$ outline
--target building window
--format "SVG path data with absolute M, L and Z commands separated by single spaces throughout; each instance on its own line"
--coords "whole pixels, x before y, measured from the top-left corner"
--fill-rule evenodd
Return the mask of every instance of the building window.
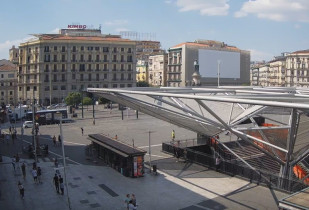
M 96 60 L 98 63 L 100 59 L 98 58 L 101 56 L 97 55 L 96 56 Z
M 62 70 L 64 73 L 65 69 L 65 64 L 62 64 Z
M 96 74 L 96 81 L 99 81 L 99 74 Z
M 117 48 L 115 46 L 113 49 L 114 54 L 115 53 L 117 52 Z
M 115 72 L 113 75 L 113 79 L 114 81 L 117 80 L 117 74 Z
M 124 52 L 124 48 L 121 48 L 121 52 Z
M 128 53 L 131 53 L 131 48 L 128 48 Z
M 95 47 L 95 50 L 98 51 L 100 50 L 100 47 Z
M 65 52 L 65 46 L 62 46 L 62 52 Z
M 34 91 L 37 91 L 37 87 L 35 85 L 33 88 Z
M 8 78 L 14 78 L 14 74 L 8 74 Z M 3 78 L 3 77 L 2 76 L 2 78 Z
M 74 53 L 72 56 L 72 62 L 75 62 L 76 60 L 76 55 Z
M 107 65 L 108 64 L 104 64 L 104 71 L 108 70 Z
M 58 86 L 53 86 L 53 90 L 58 90 Z
M 57 72 L 57 64 L 54 64 L 54 72 Z
M 55 73 L 53 82 L 57 82 L 57 75 Z
M 71 88 L 72 90 L 76 90 L 76 85 L 72 85 Z
M 57 51 L 57 46 L 54 46 L 54 51 Z
M 76 52 L 76 46 L 73 46 L 73 52 Z
M 116 71 L 116 64 L 113 64 L 113 71 Z
M 62 55 L 62 62 L 65 62 L 65 55 Z
M 5 75 L 1 74 L 1 78 L 4 78 L 4 76 Z
M 80 76 L 80 81 L 83 81 L 84 79 L 84 75 L 82 73 Z
M 104 74 L 104 79 L 107 79 L 107 74 Z
M 99 88 L 99 84 L 96 84 L 96 88 Z
M 30 87 L 28 85 L 26 89 L 28 91 L 30 91 Z
M 99 64 L 96 64 L 96 70 L 99 71 Z
M 113 62 L 117 62 L 117 55 L 113 55 Z
M 121 76 L 121 80 L 124 80 L 124 74 L 122 72 Z
M 108 84 L 103 84 L 103 88 L 108 88 Z
M 91 62 L 92 60 L 92 56 L 90 55 L 88 55 L 88 61 Z
M 84 49 L 84 46 L 81 46 L 81 51 L 85 50 Z
M 49 46 L 45 46 L 44 48 L 44 52 L 49 52 Z M 22 52 L 21 51 L 21 53 L 22 53 Z
M 47 91 L 49 91 L 50 87 L 49 89 L 49 86 L 45 86 L 44 90 Z
M 66 86 L 64 85 L 62 85 L 61 88 L 61 90 L 66 90 Z
M 104 55 L 104 62 L 107 62 L 108 61 L 107 56 L 108 55 Z
M 19 91 L 22 91 L 22 87 L 19 87 Z
M 62 74 L 62 82 L 65 82 L 66 81 L 65 76 L 65 74 Z
M 76 69 L 76 65 L 74 63 L 72 66 L 72 70 L 75 71 Z
M 90 74 L 88 74 L 88 81 L 91 81 L 92 79 L 92 75 Z
M 103 52 L 109 52 L 109 48 L 107 47 L 103 47 Z
M 57 62 L 57 55 L 54 55 L 54 62 Z
M 88 51 L 92 51 L 93 49 L 93 47 L 88 47 Z
M 80 57 L 80 61 L 84 61 L 84 55 L 81 55 Z
M 117 84 L 113 84 L 113 88 L 117 88 Z
M 13 91 L 10 91 L 10 95 L 13 95 Z
M 74 74 L 72 74 L 72 79 L 76 79 L 76 75 Z
M 120 88 L 125 88 L 125 84 L 120 84 Z

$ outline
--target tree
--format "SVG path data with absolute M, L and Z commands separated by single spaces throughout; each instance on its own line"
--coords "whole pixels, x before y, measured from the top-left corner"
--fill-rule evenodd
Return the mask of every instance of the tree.
M 139 87 L 149 87 L 149 83 L 145 81 L 140 81 L 136 83 L 136 86 Z
M 66 104 L 69 105 L 73 105 L 77 106 L 80 102 L 81 104 L 81 94 L 78 92 L 71 92 L 65 99 Z
M 91 98 L 87 97 L 84 97 L 83 100 L 83 105 L 87 105 L 87 111 L 88 109 L 88 105 L 92 105 L 93 102 Z

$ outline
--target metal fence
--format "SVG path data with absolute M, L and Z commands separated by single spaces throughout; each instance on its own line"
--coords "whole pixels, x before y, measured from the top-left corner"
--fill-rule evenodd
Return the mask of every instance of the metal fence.
M 238 161 L 234 159 L 234 160 L 229 157 L 227 159 L 221 160 L 221 163 L 216 167 L 214 156 L 193 150 L 189 148 L 179 147 L 170 143 L 162 143 L 162 151 L 172 154 L 176 154 L 180 157 L 192 162 L 206 166 L 213 169 L 216 169 L 221 172 L 233 176 L 239 176 L 247 179 L 255 183 L 260 184 L 264 184 L 271 188 L 283 190 L 291 192 L 296 192 L 308 187 L 308 186 L 299 180 L 293 180 L 282 178 L 275 174 L 268 173 L 264 171 L 258 170 L 254 170 L 250 168 L 243 165 L 240 165 Z M 224 157 L 224 154 L 221 155 Z

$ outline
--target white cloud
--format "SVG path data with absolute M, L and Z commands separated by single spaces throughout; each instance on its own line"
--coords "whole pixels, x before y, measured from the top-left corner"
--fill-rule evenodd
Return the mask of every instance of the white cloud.
M 126 20 L 113 20 L 111 21 L 106 21 L 104 24 L 108 26 L 112 26 L 123 25 L 127 24 L 129 22 Z
M 50 33 L 55 34 L 53 33 L 58 34 L 60 29 L 58 28 L 57 28 L 53 29 L 53 30 L 48 33 Z
M 8 40 L 4 42 L 0 43 L 0 56 L 1 60 L 3 58 L 8 58 L 9 56 L 9 50 L 14 44 L 16 48 L 17 47 L 21 44 L 20 43 L 26 42 L 33 38 L 34 37 L 26 37 L 26 38 L 15 40 Z
M 288 21 L 305 22 L 309 22 L 309 0 L 292 0 L 294 1 L 288 0 L 254 0 L 256 1 L 249 0 L 243 4 L 241 9 L 239 11 L 235 12 L 234 16 L 239 18 L 251 14 L 255 15 L 259 18 L 264 19 L 269 19 L 275 21 Z
M 166 0 L 165 3 L 167 4 L 171 4 L 173 2 L 170 0 Z
M 125 28 L 116 28 L 115 31 L 119 33 L 119 32 L 124 31 L 129 31 L 129 29 Z
M 230 0 L 177 0 L 176 5 L 180 8 L 179 12 L 195 11 L 199 11 L 201 15 L 214 16 L 224 16 L 228 14 L 229 6 L 228 1 Z
M 273 59 L 274 57 L 274 55 L 270 53 L 266 52 L 263 52 L 258 50 L 252 49 L 248 49 L 249 52 L 250 50 L 251 57 L 251 61 L 263 61 L 261 60 L 269 61 Z
M 294 28 L 298 29 L 302 27 L 301 26 L 300 24 L 296 24 L 295 23 Z

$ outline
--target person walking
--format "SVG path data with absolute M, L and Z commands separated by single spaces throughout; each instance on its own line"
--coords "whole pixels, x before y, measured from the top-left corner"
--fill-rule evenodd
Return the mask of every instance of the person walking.
M 22 198 L 23 200 L 24 198 L 24 188 L 21 182 L 19 180 L 18 184 L 18 188 L 19 188 L 20 195 Z
M 174 142 L 175 138 L 175 132 L 176 131 L 172 130 L 172 139 Z
M 61 135 L 59 133 L 58 137 L 58 141 L 60 146 L 61 146 L 61 140 L 62 142 Z
M 215 160 L 216 170 L 217 172 L 219 170 L 221 161 L 220 156 L 217 156 Z
M 132 200 L 129 201 L 128 209 L 131 210 L 136 210 L 137 208 L 137 206 L 134 206 L 132 202 Z
M 136 199 L 135 194 L 132 194 L 131 197 L 132 204 L 136 207 L 137 206 L 136 201 Z
M 21 169 L 22 171 L 24 181 L 26 177 L 26 168 L 25 163 L 22 163 Z
M 58 160 L 56 156 L 54 163 L 56 168 L 58 168 Z
M 38 182 L 37 177 L 37 171 L 35 167 L 32 171 L 32 175 L 35 183 L 37 183 Z
M 63 179 L 61 176 L 61 175 L 59 175 L 59 180 L 61 193 L 63 196 L 64 192 L 64 188 Z
M 59 195 L 59 179 L 57 174 L 55 174 L 55 176 L 53 178 L 53 182 L 55 186 L 57 192 Z
M 40 184 L 41 182 L 42 184 L 41 179 L 42 172 L 40 167 L 39 166 L 37 170 L 37 175 L 38 181 Z
M 56 147 L 56 139 L 55 134 L 52 139 L 54 147 L 55 145 Z
M 18 152 L 15 157 L 17 169 L 20 169 L 20 165 L 19 160 L 20 162 L 20 158 L 18 154 Z
M 84 134 L 84 130 L 82 126 L 81 129 L 82 137 Z
M 9 139 L 10 141 L 9 137 L 10 139 L 9 134 L 6 134 L 6 139 L 8 145 L 9 143 Z
M 127 194 L 124 202 L 125 202 L 125 207 L 126 205 L 127 210 L 129 209 L 129 203 L 131 199 L 130 196 L 130 194 Z

